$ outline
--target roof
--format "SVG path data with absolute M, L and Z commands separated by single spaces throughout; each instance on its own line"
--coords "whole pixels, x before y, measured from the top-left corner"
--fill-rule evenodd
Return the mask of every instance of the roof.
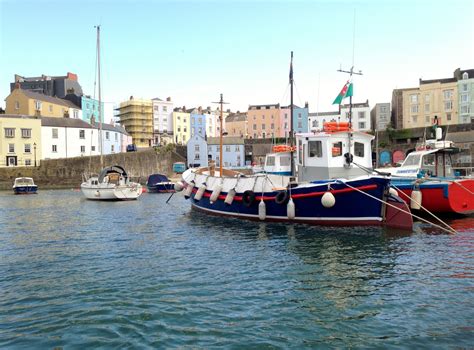
M 244 138 L 238 137 L 223 137 L 223 144 L 226 145 L 237 145 L 244 144 Z M 208 137 L 207 142 L 208 145 L 216 145 L 220 144 L 220 138 L 218 137 Z
M 55 127 L 60 127 L 83 128 L 94 128 L 93 126 L 86 122 L 80 119 L 71 118 L 53 117 L 41 117 L 41 122 L 42 126 Z
M 278 102 L 277 104 L 273 104 L 255 105 L 249 105 L 248 109 L 258 109 L 256 110 L 263 109 L 270 109 L 274 108 L 276 109 L 280 108 L 280 104 Z
M 309 113 L 308 115 L 309 117 L 324 116 L 337 116 L 341 114 L 337 111 L 332 111 L 330 112 L 317 112 Z
M 28 90 L 19 89 L 27 96 L 27 97 L 38 100 L 51 103 L 73 108 L 78 108 L 75 104 L 70 101 L 62 99 L 57 97 L 53 97 L 39 93 Z
M 226 123 L 232 122 L 236 122 L 245 121 L 247 117 L 248 116 L 244 113 L 235 113 L 228 115 L 225 119 Z

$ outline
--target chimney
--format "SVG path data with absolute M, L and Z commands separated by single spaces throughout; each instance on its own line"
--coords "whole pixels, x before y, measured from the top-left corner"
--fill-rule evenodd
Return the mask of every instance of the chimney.
M 307 101 L 305 103 L 305 108 L 307 108 L 308 110 L 309 105 Z
M 198 110 L 199 114 L 203 113 L 202 112 L 202 107 L 200 106 L 199 105 Z
M 131 95 L 130 98 L 130 100 L 133 100 L 133 95 Z
M 166 101 L 170 102 L 171 101 L 171 97 L 167 97 L 166 100 Z
M 76 74 L 68 72 L 67 75 L 67 79 L 75 81 L 78 81 L 78 78 Z
M 18 80 L 15 84 L 15 89 L 21 89 L 21 86 L 19 81 Z

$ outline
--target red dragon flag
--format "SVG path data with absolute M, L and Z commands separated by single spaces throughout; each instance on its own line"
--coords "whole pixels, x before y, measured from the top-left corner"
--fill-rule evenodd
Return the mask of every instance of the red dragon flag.
M 353 96 L 353 85 L 348 80 L 347 82 L 343 87 L 341 91 L 334 101 L 333 104 L 341 104 L 343 99 L 347 97 Z

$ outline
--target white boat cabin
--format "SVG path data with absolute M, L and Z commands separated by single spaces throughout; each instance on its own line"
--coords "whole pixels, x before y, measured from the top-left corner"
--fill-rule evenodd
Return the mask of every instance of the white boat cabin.
M 305 133 L 296 135 L 297 173 L 299 181 L 310 181 L 337 178 L 343 178 L 347 179 L 368 174 L 363 168 L 372 170 L 372 160 L 371 141 L 375 138 L 372 135 L 360 132 L 356 132 L 349 130 L 343 130 L 345 131 Z

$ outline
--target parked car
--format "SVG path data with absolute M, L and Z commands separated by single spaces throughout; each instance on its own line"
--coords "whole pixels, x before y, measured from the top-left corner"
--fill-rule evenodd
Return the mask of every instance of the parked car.
M 137 148 L 135 144 L 129 144 L 128 146 L 127 144 L 126 151 L 129 152 L 136 152 L 137 150 Z

